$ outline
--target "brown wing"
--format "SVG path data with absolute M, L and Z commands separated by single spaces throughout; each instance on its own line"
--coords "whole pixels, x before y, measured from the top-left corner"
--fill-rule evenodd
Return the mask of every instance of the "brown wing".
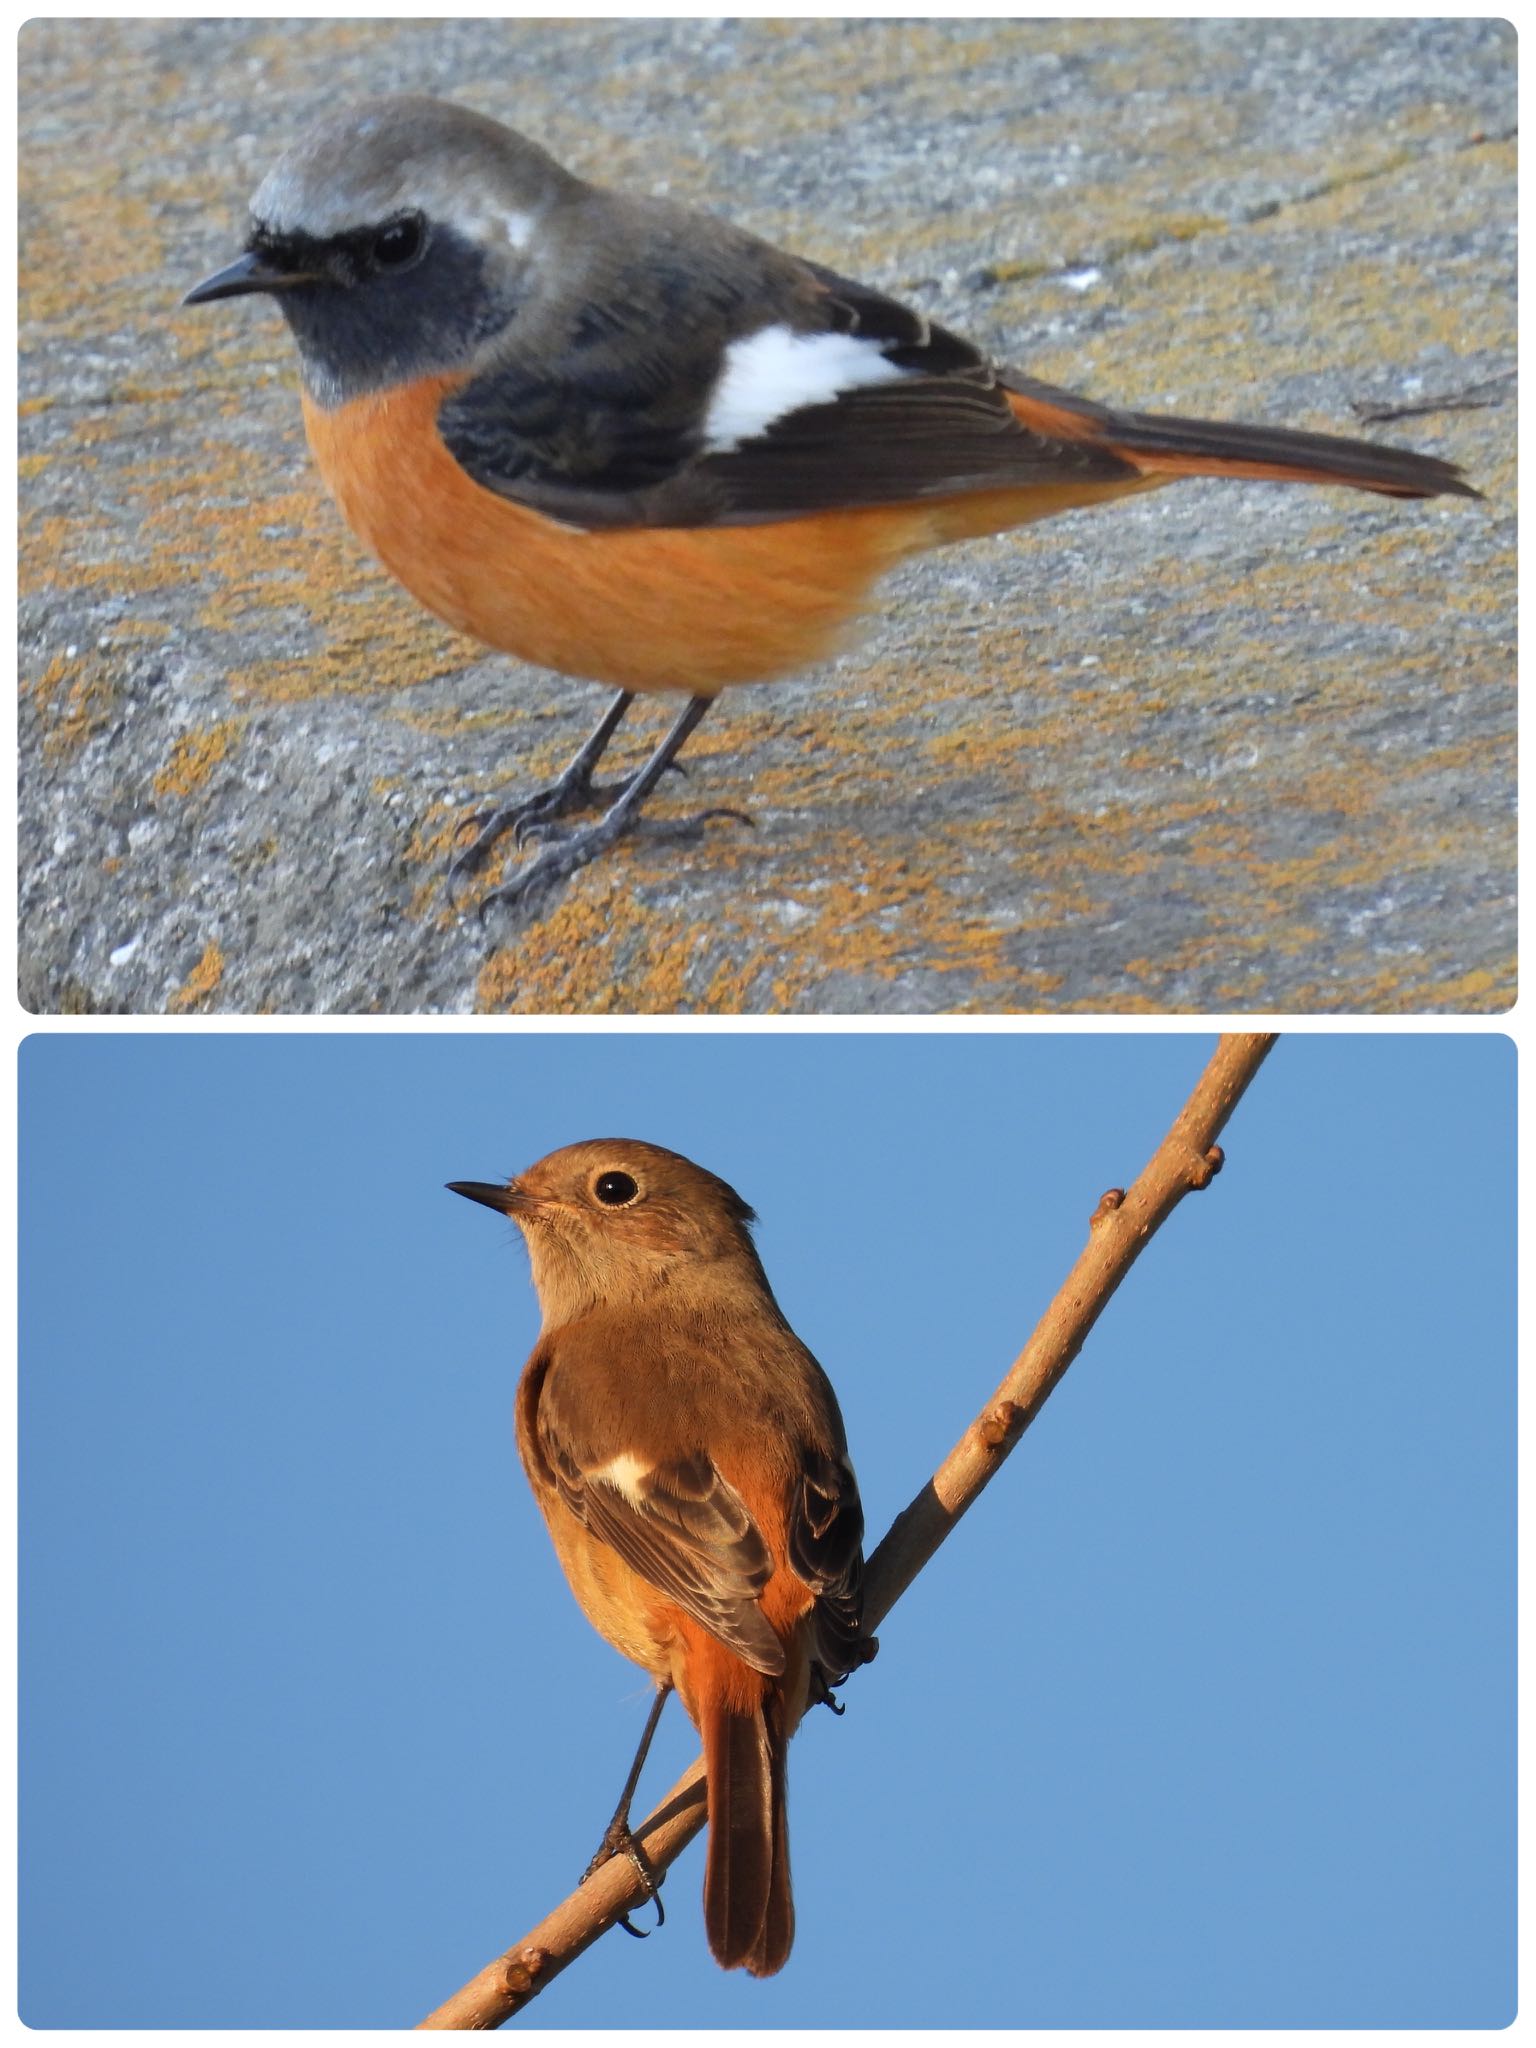
M 857 1650 L 862 1639 L 863 1571 L 863 1513 L 856 1480 L 847 1459 L 812 1450 L 804 1458 L 788 1524 L 788 1556 L 791 1569 L 817 1594 L 815 1658 L 827 1683 L 839 1683 L 858 1661 Z
M 740 1497 L 702 1451 L 674 1462 L 646 1467 L 631 1459 L 583 1460 L 543 1408 L 538 1419 L 539 1440 L 565 1504 L 593 1534 L 610 1545 L 640 1576 L 673 1600 L 754 1669 L 775 1677 L 785 1669 L 784 1647 L 758 1605 L 758 1597 L 773 1572 L 768 1548 Z

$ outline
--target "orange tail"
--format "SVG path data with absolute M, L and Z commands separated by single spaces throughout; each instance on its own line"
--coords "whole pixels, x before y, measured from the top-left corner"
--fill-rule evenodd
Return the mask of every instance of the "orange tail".
M 770 1882 L 761 1938 L 746 1966 L 753 1976 L 770 1976 L 782 1968 L 790 1953 L 795 1931 L 795 1921 L 789 1858 L 786 1779 L 787 1737 L 784 1731 L 785 1713 L 783 1695 L 774 1691 L 764 1706 L 770 1760 L 772 1839 Z
M 1144 477 L 1228 476 L 1342 485 L 1398 497 L 1421 498 L 1445 494 L 1480 497 L 1454 464 L 1410 451 L 1349 438 L 1268 427 L 1117 412 L 1031 379 L 1010 374 L 1004 383 L 1015 415 L 1030 429 L 1057 439 L 1090 441 L 1120 457 Z
M 794 1918 L 789 1869 L 785 1793 L 785 1744 L 782 1700 L 772 1691 L 762 1706 L 745 1714 L 721 1704 L 703 1702 L 700 1720 L 706 1766 L 709 1830 L 704 1892 L 705 1925 L 711 1951 L 722 1968 L 744 1967 L 755 1976 L 769 1976 L 783 1967 L 793 1942 Z

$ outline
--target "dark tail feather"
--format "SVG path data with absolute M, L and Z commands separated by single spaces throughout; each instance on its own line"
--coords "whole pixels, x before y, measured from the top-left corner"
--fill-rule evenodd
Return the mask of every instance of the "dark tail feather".
M 1087 441 L 1121 457 L 1144 475 L 1223 475 L 1345 485 L 1400 497 L 1419 498 L 1448 494 L 1480 499 L 1457 465 L 1414 452 L 1352 438 L 1301 432 L 1282 428 L 1118 412 L 1010 370 L 1003 380 L 1016 416 L 1035 432 L 1072 441 Z
M 1451 494 L 1475 499 L 1481 496 L 1452 463 L 1414 452 L 1348 438 L 1269 427 L 1197 421 L 1137 414 L 1116 414 L 1104 434 L 1105 444 L 1145 473 L 1245 476 L 1344 485 L 1399 497 L 1420 498 Z
M 706 1763 L 709 1828 L 704 1891 L 705 1926 L 711 1951 L 722 1968 L 754 1967 L 765 1937 L 765 1926 L 774 1880 L 774 1777 L 768 1730 L 762 1710 L 746 1716 L 713 1704 L 704 1708 L 701 1727 Z
M 760 1939 L 746 1964 L 749 1973 L 762 1978 L 781 1970 L 792 1948 L 795 1926 L 789 1859 L 786 1783 L 787 1741 L 782 1730 L 785 1717 L 782 1696 L 771 1694 L 764 1708 L 770 1763 L 771 1789 L 771 1867 L 768 1897 Z

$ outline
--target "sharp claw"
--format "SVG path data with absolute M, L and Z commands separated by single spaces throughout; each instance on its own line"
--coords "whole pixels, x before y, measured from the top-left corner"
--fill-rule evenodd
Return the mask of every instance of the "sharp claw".
M 657 1917 L 652 1929 L 641 1929 L 633 1926 L 628 1913 L 621 1914 L 616 1924 L 623 1928 L 625 1932 L 638 1939 L 645 1939 L 665 1925 L 665 1908 L 659 1892 L 653 1892 L 650 1901 L 656 1908 Z
M 476 906 L 477 919 L 482 929 L 486 926 L 488 912 L 494 907 L 503 908 L 515 908 L 526 893 L 526 876 L 513 883 L 507 884 L 487 893 Z
M 552 818 L 537 818 L 528 821 L 519 831 L 518 842 L 520 846 L 528 841 L 541 842 L 558 842 L 576 837 L 575 829 Z
M 477 908 L 482 923 L 490 907 L 517 908 L 550 884 L 570 879 L 593 860 L 610 849 L 634 829 L 634 820 L 605 831 L 605 820 L 584 828 L 573 828 L 552 817 L 522 819 L 515 830 L 519 846 L 531 841 L 544 842 L 544 850 L 517 876 L 483 896 Z M 669 832 L 688 838 L 712 821 L 727 820 L 755 828 L 754 820 L 745 812 L 721 806 L 681 821 L 654 820 L 654 830 L 663 837 Z
M 461 890 L 466 878 L 474 872 L 474 866 L 465 858 L 457 858 L 449 863 L 445 873 L 445 882 L 447 901 L 450 909 L 456 912 L 460 909 Z
M 874 1638 L 866 1638 L 858 1647 L 861 1654 L 856 1657 L 849 1672 L 834 1680 L 829 1678 L 819 1663 L 812 1663 L 811 1670 L 808 1704 L 825 1706 L 840 1718 L 847 1712 L 846 1703 L 836 1699 L 834 1688 L 844 1684 L 853 1669 L 872 1658 L 878 1646 Z
M 646 1939 L 665 1924 L 665 1908 L 661 1897 L 659 1882 L 639 1843 L 627 1828 L 622 1846 L 640 1879 L 648 1900 L 656 1909 L 656 1920 L 652 1929 L 639 1929 L 633 1926 L 627 1912 L 620 1916 L 619 1924 L 635 1938 Z
M 481 869 L 495 844 L 504 834 L 510 833 L 519 848 L 538 827 L 573 811 L 583 809 L 600 793 L 589 780 L 557 783 L 518 804 L 509 804 L 469 814 L 456 826 L 452 841 L 458 846 L 470 832 L 476 835 L 449 863 L 448 873 L 450 884 Z M 450 887 L 450 904 L 454 900 Z
M 583 1884 L 614 1855 L 621 1852 L 627 1856 L 639 1877 L 647 1901 L 656 1907 L 656 1921 L 651 1929 L 643 1929 L 633 1926 L 628 1911 L 620 1914 L 616 1923 L 634 1938 L 645 1939 L 665 1925 L 666 1913 L 658 1879 L 642 1847 L 626 1824 L 621 1832 L 611 1827 L 579 1882 Z

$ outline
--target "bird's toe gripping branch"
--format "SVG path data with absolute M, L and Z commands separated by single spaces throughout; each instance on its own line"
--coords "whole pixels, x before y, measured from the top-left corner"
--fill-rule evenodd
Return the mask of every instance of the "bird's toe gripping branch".
M 605 1833 L 600 1845 L 580 1879 L 583 1884 L 615 1855 L 625 1855 L 635 1870 L 647 1898 L 657 1911 L 653 1927 L 645 1929 L 634 1927 L 627 1912 L 620 1915 L 617 1923 L 625 1932 L 638 1939 L 647 1938 L 665 1924 L 666 1915 L 661 1893 L 661 1882 L 637 1837 L 633 1834 L 626 1817 L 615 1816 Z

